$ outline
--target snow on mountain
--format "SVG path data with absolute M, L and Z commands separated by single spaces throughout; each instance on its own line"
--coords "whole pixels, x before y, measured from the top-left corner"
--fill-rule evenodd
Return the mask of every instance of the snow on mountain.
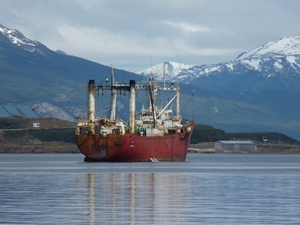
M 258 57 L 258 58 L 265 57 L 275 57 L 286 56 L 299 55 L 300 53 L 300 36 L 294 36 L 292 37 L 284 37 L 279 40 L 280 41 L 274 42 L 268 42 L 265 44 L 251 50 L 247 53 L 241 55 L 235 60 L 240 60 L 245 59 L 251 57 L 251 58 Z
M 258 72 L 263 77 L 267 77 L 276 76 L 276 74 L 287 71 L 290 73 L 300 73 L 300 36 L 295 36 L 291 37 L 286 37 L 282 38 L 276 42 L 268 42 L 265 44 L 253 49 L 248 52 L 241 53 L 235 60 L 216 64 L 206 65 L 189 65 L 171 62 L 167 62 L 153 66 L 154 69 L 149 68 L 136 73 L 146 76 L 149 75 L 151 71 L 154 71 L 154 75 L 159 78 L 162 76 L 163 64 L 166 65 L 166 74 L 167 80 L 171 80 L 176 79 L 182 83 L 191 83 L 195 80 L 205 77 L 213 76 L 236 75 L 242 75 L 252 71 L 253 72 Z
M 190 65 L 174 62 L 169 62 L 166 62 L 158 64 L 144 70 L 138 71 L 134 73 L 139 74 L 147 77 L 151 75 L 152 74 L 154 75 L 156 79 L 162 79 L 164 71 L 165 70 L 167 80 L 184 79 L 184 71 L 188 70 L 196 65 Z
M 5 36 L 14 44 L 20 47 L 29 52 L 41 52 L 40 48 L 45 46 L 40 43 L 40 42 L 29 39 L 25 37 L 22 33 L 15 29 L 9 29 L 0 24 L 0 32 Z
M 255 70 L 261 71 L 268 70 L 272 72 L 287 70 L 299 71 L 300 65 L 300 36 L 295 36 L 291 37 L 285 37 L 276 42 L 269 42 L 256 48 L 251 50 L 247 53 L 242 54 L 232 62 L 240 62 L 249 67 Z

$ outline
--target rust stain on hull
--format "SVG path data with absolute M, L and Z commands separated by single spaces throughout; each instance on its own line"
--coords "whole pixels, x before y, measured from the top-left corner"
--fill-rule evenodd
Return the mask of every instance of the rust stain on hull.
M 126 133 L 125 135 L 110 134 L 104 137 L 100 134 L 82 134 L 76 135 L 76 139 L 78 147 L 82 153 L 86 156 L 86 161 L 103 161 L 118 162 L 141 161 L 151 161 L 150 158 L 154 158 L 160 161 L 185 161 L 188 148 L 188 146 L 194 125 L 192 125 L 190 131 L 185 133 L 162 136 L 149 137 Z

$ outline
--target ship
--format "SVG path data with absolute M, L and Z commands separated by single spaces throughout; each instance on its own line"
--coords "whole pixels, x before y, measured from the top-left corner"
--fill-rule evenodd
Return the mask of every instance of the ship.
M 88 103 L 87 118 L 78 118 L 76 128 L 76 144 L 83 155 L 85 155 L 84 162 L 148 162 L 171 161 L 185 161 L 191 137 L 195 124 L 194 120 L 183 119 L 180 114 L 180 85 L 173 82 L 166 86 L 166 77 L 164 71 L 163 81 L 160 86 L 153 75 L 145 82 L 137 84 L 135 80 L 131 80 L 127 83 L 121 83 L 115 82 L 113 70 L 112 67 L 111 80 L 107 78 L 103 84 L 96 85 L 94 80 L 89 80 L 88 85 Z M 95 118 L 95 92 L 102 93 L 109 91 L 111 97 L 110 116 Z M 120 118 L 116 118 L 117 93 L 128 93 L 129 97 L 129 122 L 126 122 Z M 174 92 L 174 95 L 163 108 L 156 105 L 158 93 Z M 147 92 L 147 106 L 142 106 L 139 112 L 136 110 L 138 90 Z M 170 106 L 173 101 L 176 106 L 176 111 L 173 116 L 173 110 Z

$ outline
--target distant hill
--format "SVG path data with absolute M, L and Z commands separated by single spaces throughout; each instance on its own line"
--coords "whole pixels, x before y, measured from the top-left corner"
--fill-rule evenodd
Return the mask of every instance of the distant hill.
M 300 143 L 300 142 L 284 134 L 276 132 L 244 132 L 246 133 L 240 132 L 242 133 L 228 133 L 228 134 L 231 139 L 240 140 L 250 140 L 263 143 L 264 141 L 269 144 L 282 144 L 280 143 L 287 144 L 294 144 L 299 145 Z
M 148 76 L 151 72 L 155 74 L 157 78 L 161 79 L 163 72 L 162 68 L 165 66 L 166 76 L 168 80 L 172 80 L 179 81 L 186 84 L 192 84 L 206 89 L 218 91 L 248 91 L 252 92 L 275 91 L 286 91 L 300 94 L 300 36 L 293 36 L 291 37 L 285 37 L 275 42 L 268 42 L 249 51 L 241 53 L 237 58 L 231 61 L 208 65 L 189 65 L 173 62 L 165 62 L 144 70 L 136 72 L 141 75 Z
M 149 76 L 150 73 L 154 73 L 157 79 L 162 79 L 163 74 L 162 69 L 164 66 L 167 81 L 179 81 L 180 83 L 189 84 L 207 91 L 194 92 L 199 97 L 196 108 L 198 113 L 197 122 L 212 125 L 230 132 L 239 131 L 274 131 L 286 133 L 300 140 L 300 36 L 295 36 L 291 37 L 285 37 L 275 42 L 268 42 L 249 51 L 241 53 L 237 58 L 232 61 L 209 65 L 190 65 L 173 62 L 165 62 L 138 72 L 137 73 L 143 76 Z
M 62 54 L 62 51 L 52 51 L 38 41 L 33 41 L 25 37 L 18 31 L 13 29 L 8 29 L 0 24 L 0 104 L 26 104 L 33 105 L 37 103 L 47 103 L 60 108 L 75 118 L 77 116 L 73 114 L 74 107 L 85 112 L 86 108 L 87 92 L 87 84 L 89 79 L 95 79 L 98 83 L 102 82 L 105 83 L 105 78 L 110 78 L 111 74 L 111 67 L 92 62 L 78 57 Z M 131 79 L 139 80 L 142 78 L 133 73 L 122 70 L 115 69 L 114 71 L 119 82 L 123 81 L 127 81 Z
M 233 61 L 210 65 L 185 65 L 166 61 L 166 68 L 168 81 L 180 81 L 181 87 L 181 94 L 182 114 L 184 118 L 192 118 L 199 124 L 206 124 L 228 132 L 256 132 L 260 131 L 280 132 L 300 140 L 300 123 L 299 64 L 298 37 L 284 38 L 277 42 L 271 42 L 247 53 L 243 53 Z M 89 79 L 95 79 L 97 84 L 105 84 L 105 78 L 110 78 L 111 72 L 111 67 L 69 55 L 60 50 L 52 51 L 40 42 L 28 39 L 20 32 L 0 25 L 0 105 L 27 105 L 34 109 L 38 116 L 74 120 L 78 117 L 86 116 L 87 104 L 87 84 Z M 114 68 L 115 77 L 117 82 L 127 82 L 131 79 L 139 81 L 144 80 L 148 73 L 143 76 Z M 97 93 L 96 106 L 97 116 L 106 114 L 109 109 L 110 94 L 104 95 Z M 127 120 L 128 114 L 128 96 L 120 96 L 117 105 L 117 116 Z M 167 95 L 157 101 L 163 104 L 172 97 Z M 142 106 L 147 97 L 139 96 L 142 100 L 137 102 L 138 107 Z M 159 76 L 162 70 L 162 63 L 155 73 Z M 278 44 L 289 43 L 279 51 Z M 195 96 L 190 96 L 191 90 L 195 90 Z M 288 47 L 290 51 L 285 51 Z
M 196 144 L 206 142 L 216 142 L 220 140 L 249 140 L 262 143 L 265 139 L 269 145 L 271 143 L 274 144 L 295 144 L 299 146 L 300 142 L 284 134 L 276 132 L 245 132 L 227 133 L 220 129 L 217 129 L 211 126 L 205 125 L 201 125 L 201 124 L 195 126 L 193 134 L 191 138 L 191 144 Z

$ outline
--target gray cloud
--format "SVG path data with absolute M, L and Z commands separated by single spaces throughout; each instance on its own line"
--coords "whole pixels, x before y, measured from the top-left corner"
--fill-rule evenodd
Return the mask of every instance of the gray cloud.
M 253 0 L 249 1 L 231 0 L 224 1 L 220 0 L 154 0 L 150 1 L 130 0 L 125 1 L 117 0 L 38 0 L 0 0 L 1 5 L 0 12 L 0 23 L 6 27 L 18 29 L 27 37 L 41 42 L 53 50 L 59 49 L 71 54 L 107 65 L 114 63 L 116 67 L 127 70 L 134 71 L 143 69 L 164 61 L 176 61 L 188 64 L 205 64 L 231 60 L 244 51 L 248 51 L 268 41 L 275 41 L 284 36 L 298 35 L 300 26 L 298 23 L 300 15 L 297 11 L 300 7 L 300 1 L 294 0 Z

